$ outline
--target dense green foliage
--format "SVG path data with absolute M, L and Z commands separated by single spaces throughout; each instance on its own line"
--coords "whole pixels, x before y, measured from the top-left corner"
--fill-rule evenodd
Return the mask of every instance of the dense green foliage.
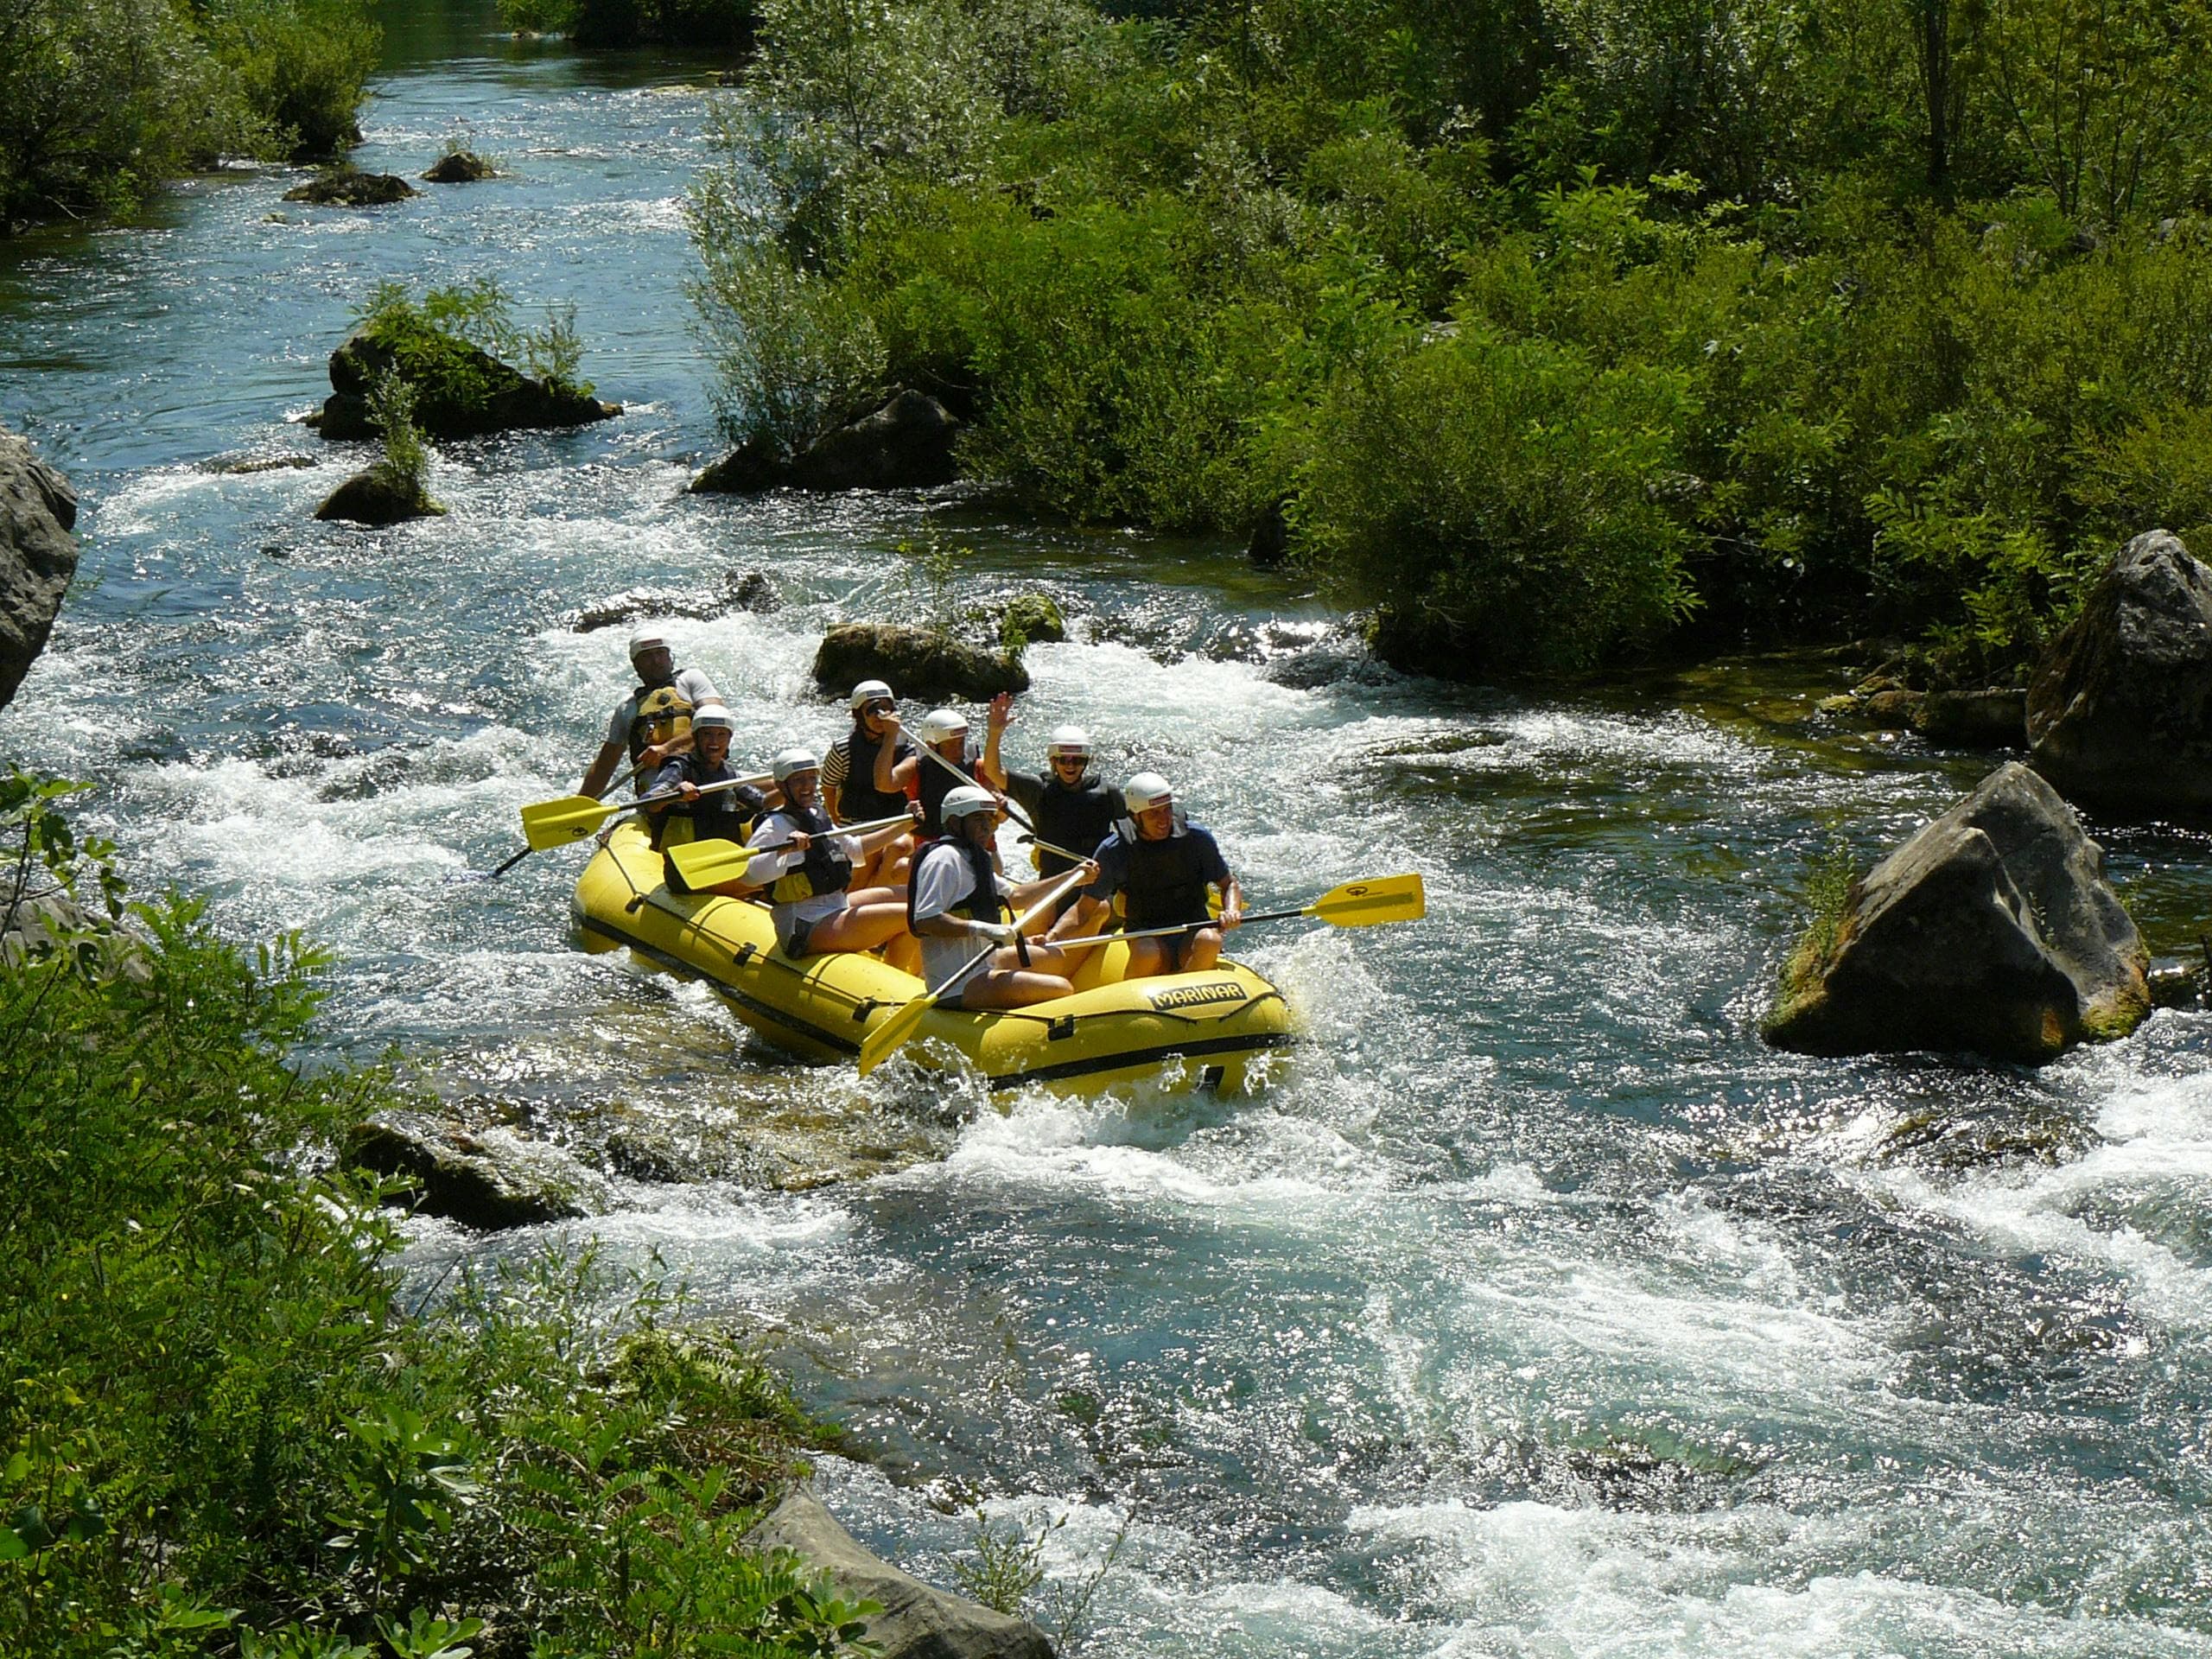
M 755 0 L 498 0 L 501 24 L 517 33 L 558 33 L 584 48 L 613 48 L 652 43 L 715 48 L 742 48 L 751 43 L 759 16 Z
M 433 1656 L 817 1655 L 854 1651 L 864 1609 L 837 1605 L 790 1560 L 747 1557 L 735 1547 L 758 1503 L 786 1480 L 798 1450 L 823 1438 L 776 1380 L 725 1339 L 671 1331 L 672 1298 L 651 1282 L 613 1296 L 593 1262 L 538 1261 L 491 1277 L 405 1295 L 376 1192 L 319 1154 L 343 1126 L 399 1094 L 381 1072 L 303 1067 L 292 1055 L 315 1012 L 315 953 L 288 938 L 249 956 L 218 940 L 193 902 L 134 906 L 126 934 L 101 917 L 9 950 L 0 969 L 0 1652 L 87 1659 L 203 1656 L 433 1659 Z M 50 899 L 84 853 L 58 813 L 62 789 L 16 774 L 0 779 L 0 827 L 9 850 L 0 934 Z
M 358 137 L 354 118 L 379 41 L 359 0 L 12 0 L 0 7 L 0 231 L 10 220 L 124 208 L 144 198 L 164 181 L 230 154 L 297 160 L 326 157 Z
M 721 371 L 728 435 L 793 448 L 897 384 L 923 387 L 972 418 L 965 466 L 1036 509 L 1240 537 L 1281 503 L 1295 556 L 1345 601 L 1372 606 L 1391 654 L 1465 673 L 1589 669 L 1690 626 L 1733 635 L 1890 628 L 1929 633 L 1935 672 L 1959 677 L 2015 673 L 2074 604 L 2084 574 L 2138 530 L 2212 526 L 2212 15 L 2203 2 L 1643 0 L 1192 0 L 1096 9 L 1077 0 L 768 0 L 749 102 L 721 113 L 721 160 L 694 191 L 702 328 Z

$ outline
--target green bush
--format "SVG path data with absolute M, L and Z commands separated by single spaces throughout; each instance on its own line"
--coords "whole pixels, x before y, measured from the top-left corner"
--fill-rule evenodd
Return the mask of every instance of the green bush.
M 204 7 L 163 0 L 20 0 L 0 16 L 0 232 L 10 219 L 124 210 L 144 200 L 165 181 L 230 154 L 292 157 L 326 156 L 356 138 L 356 110 L 375 60 L 378 32 L 366 21 L 364 0 L 212 0 Z
M 214 0 L 207 11 L 208 41 L 218 60 L 233 74 L 249 110 L 273 133 L 279 152 L 293 161 L 326 160 L 360 140 L 357 112 L 378 58 L 381 33 L 368 19 L 359 0 Z
M 462 284 L 429 289 L 418 302 L 402 283 L 388 281 L 377 286 L 356 314 L 357 329 L 365 340 L 390 354 L 391 364 L 415 396 L 413 413 L 423 429 L 436 435 L 475 429 L 492 399 L 512 387 L 518 360 L 557 391 L 588 396 L 592 384 L 575 378 L 582 353 L 573 307 L 549 308 L 543 326 L 526 331 L 514 323 L 512 301 L 493 278 L 484 277 Z
M 1652 367 L 1599 370 L 1573 348 L 1537 340 L 1508 341 L 1471 328 L 1344 378 L 1314 413 L 1296 512 L 1307 554 L 1348 599 L 1373 605 L 1399 656 L 1480 671 L 1580 671 L 1659 634 L 1694 603 L 1681 567 L 1688 531 L 1665 498 L 1677 461 L 1677 432 L 1695 413 L 1683 376 Z
M 483 1621 L 534 1634 L 540 1659 L 623 1653 L 809 1655 L 859 1652 L 868 1607 L 842 1606 L 791 1559 L 753 1560 L 737 1548 L 752 1516 L 790 1479 L 804 1447 L 831 1442 L 773 1377 L 725 1338 L 673 1328 L 682 1301 L 650 1280 L 613 1285 L 594 1260 L 529 1259 L 463 1281 L 425 1311 L 406 1306 L 378 1189 L 327 1164 L 327 1149 L 345 1125 L 408 1097 L 389 1073 L 302 1064 L 294 1052 L 314 1026 L 319 956 L 290 936 L 247 953 L 219 940 L 191 900 L 132 906 L 126 932 L 99 912 L 0 963 L 0 1126 L 12 1150 L 0 1173 L 0 1651 L 81 1659 L 227 1653 L 290 1658 L 457 1653 Z M 79 844 L 59 811 L 65 789 L 18 772 L 0 779 L 6 926 L 76 883 L 119 896 L 97 844 Z

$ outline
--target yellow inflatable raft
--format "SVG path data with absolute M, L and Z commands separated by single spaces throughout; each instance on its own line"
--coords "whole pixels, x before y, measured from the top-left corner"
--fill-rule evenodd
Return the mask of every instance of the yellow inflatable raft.
M 1211 970 L 1120 982 L 1128 947 L 1115 943 L 1092 953 L 1081 967 L 1073 995 L 1020 1010 L 980 1013 L 931 1009 L 910 1052 L 925 1060 L 939 1042 L 959 1052 L 999 1090 L 1035 1084 L 1061 1094 L 1090 1094 L 1116 1084 L 1161 1076 L 1170 1086 L 1209 1085 L 1241 1092 L 1253 1059 L 1290 1043 L 1288 1012 L 1279 991 L 1255 971 L 1226 958 Z M 779 1047 L 807 1059 L 851 1061 L 871 1028 L 926 988 L 918 979 L 868 955 L 837 953 L 791 961 L 777 947 L 767 907 L 747 899 L 670 893 L 644 828 L 633 820 L 623 823 L 587 866 L 575 888 L 573 913 L 583 948 L 594 952 L 626 948 L 664 970 L 710 982 L 746 1023 Z

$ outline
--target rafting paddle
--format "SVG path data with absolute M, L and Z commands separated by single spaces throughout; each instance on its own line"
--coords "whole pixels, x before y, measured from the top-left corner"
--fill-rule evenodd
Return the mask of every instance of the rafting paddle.
M 579 841 L 594 834 L 608 816 L 628 810 L 683 798 L 679 790 L 668 790 L 642 797 L 631 803 L 603 803 L 588 795 L 575 795 L 524 806 L 521 810 L 522 828 L 531 851 Z M 773 781 L 766 775 L 723 780 L 698 790 L 701 796 L 744 785 L 758 786 Z
M 1243 917 L 1240 925 L 1302 917 L 1313 918 L 1339 927 L 1356 927 L 1421 919 L 1426 914 L 1424 882 L 1418 873 L 1358 880 L 1338 887 L 1303 907 L 1250 914 Z M 1047 941 L 1056 948 L 1069 949 L 1122 940 L 1173 936 L 1219 925 L 1210 919 L 1143 930 Z
M 914 1037 L 926 1014 L 954 987 L 963 984 L 974 969 L 999 947 L 995 943 L 986 946 L 938 985 L 904 1004 L 868 1034 L 861 1045 L 856 1066 L 860 1074 L 864 1077 Z M 1018 931 L 1056 903 L 1086 877 L 1085 869 L 1070 871 L 1038 897 L 1029 908 L 1016 918 L 1014 925 Z
M 742 878 L 752 859 L 760 853 L 780 849 L 745 847 L 724 838 L 710 838 L 666 848 L 664 852 L 688 887 L 702 891 Z M 903 814 L 858 824 L 836 826 L 838 835 L 864 835 L 895 826 L 912 826 L 912 816 Z

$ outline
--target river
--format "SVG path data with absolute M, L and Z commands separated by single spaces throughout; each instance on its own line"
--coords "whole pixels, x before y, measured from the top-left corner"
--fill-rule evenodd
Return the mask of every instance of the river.
M 726 1106 L 796 1122 L 864 1118 L 942 1152 L 874 1179 L 802 1190 L 616 1179 L 611 1214 L 492 1241 L 416 1224 L 414 1266 L 599 1239 L 616 1266 L 665 1262 L 703 1309 L 757 1330 L 804 1392 L 881 1452 L 821 1470 L 825 1495 L 863 1540 L 941 1580 L 968 1546 L 976 1502 L 1003 1525 L 1047 1523 L 1051 1582 L 1072 1589 L 1127 1528 L 1091 1607 L 1086 1653 L 1120 1656 L 2212 1655 L 2212 1016 L 2159 1013 L 2135 1037 L 2030 1073 L 1928 1058 L 1818 1061 L 1769 1052 L 1755 1035 L 1816 852 L 1839 830 L 1868 857 L 1955 799 L 1991 762 L 1814 720 L 1835 666 L 1754 661 L 1543 698 L 1398 677 L 1343 646 L 1327 606 L 1221 546 L 1017 523 L 941 498 L 690 499 L 680 486 L 718 448 L 686 297 L 682 194 L 701 161 L 709 64 L 649 54 L 588 58 L 500 39 L 481 0 L 394 0 L 362 166 L 414 175 L 455 141 L 497 156 L 511 176 L 369 213 L 279 205 L 291 175 L 248 170 L 188 184 L 134 228 L 45 231 L 0 245 L 0 419 L 30 433 L 83 493 L 84 567 L 49 649 L 0 723 L 7 755 L 96 783 L 85 817 L 119 842 L 133 882 L 202 891 L 229 931 L 296 928 L 334 949 L 330 1047 L 365 1058 L 400 1045 L 461 1111 L 582 1147 L 609 1116 L 680 1126 Z M 963 602 L 1041 587 L 1065 602 L 1077 638 L 1037 649 L 1009 748 L 1033 765 L 1051 724 L 1086 723 L 1115 766 L 1156 766 L 1221 836 L 1256 906 L 1297 903 L 1360 873 L 1425 872 L 1428 920 L 1356 933 L 1280 925 L 1241 943 L 1289 992 L 1313 1039 L 1256 1100 L 1031 1100 L 964 1118 L 904 1067 L 869 1080 L 787 1065 L 702 994 L 574 950 L 566 934 L 572 855 L 539 854 L 498 884 L 454 881 L 514 849 L 518 805 L 571 790 L 626 680 L 619 630 L 579 634 L 571 613 L 633 588 L 709 591 L 735 569 L 767 571 L 782 607 L 668 627 L 736 704 L 741 758 L 838 729 L 804 672 L 823 626 L 926 602 L 905 544 L 960 547 Z M 292 420 L 325 394 L 324 360 L 375 282 L 497 276 L 524 305 L 575 302 L 591 378 L 628 412 L 593 429 L 444 447 L 433 480 L 451 516 L 375 533 L 310 520 L 345 465 Z M 2178 950 L 2212 906 L 2212 845 L 2184 833 L 2096 826 L 2154 947 Z M 209 460 L 291 455 L 321 465 L 222 474 Z

